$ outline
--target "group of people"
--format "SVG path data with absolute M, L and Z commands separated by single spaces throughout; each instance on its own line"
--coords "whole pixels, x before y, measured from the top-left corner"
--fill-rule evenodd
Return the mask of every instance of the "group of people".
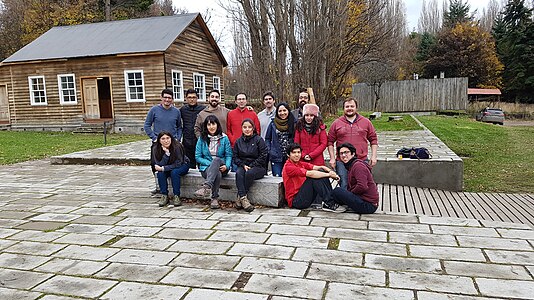
M 272 91 L 263 94 L 264 110 L 257 114 L 247 103 L 247 95 L 241 92 L 235 96 L 236 109 L 230 110 L 221 105 L 220 93 L 217 89 L 209 92 L 206 106 L 198 104 L 198 93 L 192 88 L 185 92 L 186 103 L 179 109 L 173 105 L 173 92 L 165 88 L 161 94 L 161 103 L 151 108 L 147 115 L 144 127 L 146 133 L 152 139 L 151 156 L 152 170 L 156 179 L 156 190 L 152 193 L 161 193 L 160 206 L 173 205 L 180 206 L 180 177 L 186 174 L 190 168 L 198 168 L 205 181 L 195 193 L 195 197 L 211 199 L 211 209 L 219 208 L 219 190 L 221 179 L 231 171 L 235 173 L 237 192 L 235 206 L 249 212 L 253 210 L 248 193 L 254 181 L 265 176 L 270 166 L 273 176 L 283 176 L 286 200 L 289 206 L 301 209 L 309 207 L 339 212 L 349 209 L 357 213 L 373 213 L 378 207 L 378 192 L 370 170 L 376 164 L 378 143 L 375 129 L 370 121 L 357 113 L 357 99 L 347 98 L 343 105 L 344 114 L 333 122 L 328 133 L 317 105 L 310 103 L 310 94 L 304 89 L 299 91 L 297 108 L 292 111 L 286 102 L 277 103 Z M 167 180 L 170 176 L 172 184 L 174 197 L 169 196 Z M 327 166 L 323 154 L 327 147 L 330 158 Z M 332 189 L 331 180 L 339 180 L 339 187 Z M 368 157 L 369 144 L 372 154 Z

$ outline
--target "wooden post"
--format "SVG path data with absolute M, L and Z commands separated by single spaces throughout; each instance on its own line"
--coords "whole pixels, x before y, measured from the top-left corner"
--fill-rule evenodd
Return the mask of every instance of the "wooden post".
M 310 98 L 309 99 L 308 103 L 312 104 L 316 104 L 315 98 L 314 95 L 313 88 L 309 87 L 308 86 L 307 91 L 308 93 Z

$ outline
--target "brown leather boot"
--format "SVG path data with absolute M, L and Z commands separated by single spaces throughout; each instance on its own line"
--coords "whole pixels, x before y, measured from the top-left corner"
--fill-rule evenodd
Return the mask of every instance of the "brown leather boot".
M 238 209 L 242 209 L 243 207 L 242 202 L 241 204 L 241 199 L 239 198 L 242 198 L 238 196 L 240 195 L 238 195 L 235 202 L 235 208 Z
M 247 195 L 240 197 L 240 201 L 242 205 L 244 210 L 247 212 L 252 212 L 254 210 L 254 206 L 252 205 L 248 199 Z

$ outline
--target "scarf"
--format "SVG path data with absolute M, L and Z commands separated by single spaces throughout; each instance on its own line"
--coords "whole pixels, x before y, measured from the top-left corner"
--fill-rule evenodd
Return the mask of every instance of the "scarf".
M 283 120 L 279 118 L 275 117 L 274 121 L 276 128 L 277 129 L 282 132 L 286 132 L 288 129 L 288 122 L 289 118 L 287 118 L 284 120 Z
M 219 143 L 219 141 L 222 137 L 222 135 L 213 136 L 209 135 L 208 136 L 208 137 L 210 141 L 208 146 L 210 154 L 213 156 L 216 156 L 217 154 Z
M 311 134 L 312 132 L 311 133 L 312 129 L 312 125 L 308 123 L 307 124 L 305 121 L 304 128 L 308 134 Z
M 350 170 L 353 164 L 357 159 L 357 158 L 355 155 L 353 158 L 346 163 L 344 163 L 344 165 L 346 169 L 346 170 Z

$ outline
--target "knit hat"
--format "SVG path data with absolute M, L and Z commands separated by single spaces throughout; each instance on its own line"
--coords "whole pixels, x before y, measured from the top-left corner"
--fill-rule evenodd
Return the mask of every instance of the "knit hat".
M 319 112 L 319 108 L 317 105 L 313 104 L 305 104 L 303 108 L 303 115 L 307 115 L 308 114 L 318 116 Z

